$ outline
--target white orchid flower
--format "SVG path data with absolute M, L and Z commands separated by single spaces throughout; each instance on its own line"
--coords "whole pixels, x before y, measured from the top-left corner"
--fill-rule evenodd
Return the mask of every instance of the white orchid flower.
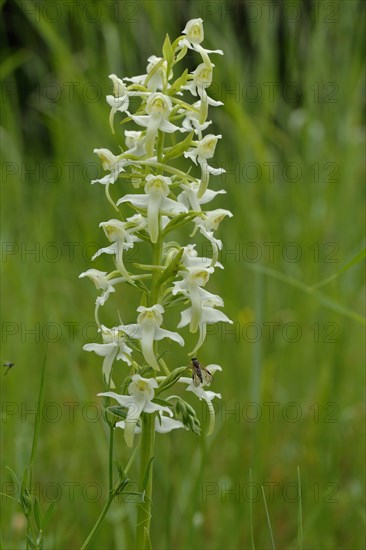
M 126 279 L 130 281 L 130 276 L 124 265 L 123 258 L 124 251 L 134 247 L 135 242 L 141 242 L 140 238 L 133 234 L 135 232 L 143 229 L 146 223 L 141 215 L 137 215 L 138 219 L 135 219 L 135 216 L 130 218 L 125 222 L 116 219 L 112 219 L 106 222 L 102 222 L 98 225 L 103 228 L 105 234 L 109 241 L 113 243 L 112 245 L 100 249 L 93 255 L 92 260 L 94 260 L 103 253 L 115 255 L 115 260 L 117 268 Z
M 198 96 L 202 97 L 202 91 L 211 86 L 213 77 L 213 71 L 214 65 L 212 64 L 208 65 L 204 63 L 198 65 L 196 69 L 191 73 L 192 79 L 189 83 L 185 85 L 183 89 L 188 90 L 195 96 L 200 95 Z
M 185 267 L 189 268 L 194 267 L 201 267 L 205 268 L 212 267 L 212 258 L 204 257 L 198 257 L 198 253 L 195 249 L 196 245 L 192 244 L 184 246 L 184 251 L 182 257 L 182 263 Z M 216 262 L 215 267 L 220 267 L 218 268 L 224 269 L 223 265 L 219 262 Z
M 107 385 L 114 387 L 113 381 L 111 379 L 111 372 L 114 360 L 122 360 L 128 364 L 126 365 L 131 365 L 131 356 L 132 350 L 125 342 L 126 338 L 126 334 L 120 330 L 120 327 L 114 327 L 110 329 L 102 325 L 100 331 L 102 335 L 103 343 L 92 343 L 83 345 L 83 350 L 95 352 L 98 356 L 104 357 L 102 370 Z
M 226 194 L 226 191 L 222 189 L 218 191 L 206 190 L 203 195 L 199 199 L 198 195 L 201 184 L 200 180 L 193 181 L 187 182 L 181 184 L 180 187 L 184 190 L 179 196 L 178 194 L 177 200 L 188 208 L 197 211 L 201 211 L 201 205 L 206 204 L 212 201 L 217 195 L 222 194 Z
M 209 279 L 210 274 L 214 272 L 214 267 L 190 267 L 185 269 L 187 270 L 182 272 L 183 278 L 181 281 L 176 281 L 173 283 L 174 287 L 171 294 L 175 295 L 181 293 L 190 299 L 191 303 L 190 332 L 196 332 L 201 321 L 203 301 L 209 299 L 214 299 L 217 297 L 203 288 L 205 286 Z
M 139 306 L 136 310 L 140 313 L 137 319 L 137 324 L 133 324 L 125 325 L 120 327 L 130 338 L 140 340 L 141 350 L 146 361 L 150 366 L 156 370 L 160 370 L 160 368 L 155 355 L 153 345 L 155 340 L 161 340 L 165 338 L 168 338 L 183 346 L 184 342 L 183 338 L 177 333 L 160 328 L 163 321 L 164 308 L 159 304 L 149 307 Z
M 108 170 L 111 172 L 102 178 L 96 179 L 91 181 L 92 184 L 96 183 L 100 183 L 104 185 L 114 184 L 120 173 L 124 171 L 124 167 L 131 164 L 131 160 L 124 158 L 123 159 L 123 155 L 115 156 L 112 152 L 105 148 L 101 148 L 97 149 L 94 149 L 93 152 L 98 155 L 102 163 L 103 170 Z
M 97 303 L 100 305 L 104 305 L 108 298 L 111 293 L 115 292 L 114 285 L 126 280 L 122 277 L 118 277 L 109 279 L 107 277 L 108 273 L 95 269 L 90 269 L 80 274 L 78 278 L 84 278 L 86 277 L 93 281 L 97 289 L 103 290 L 102 295 L 97 298 Z
M 198 327 L 199 329 L 199 337 L 196 345 L 191 353 L 195 354 L 205 341 L 207 332 L 207 325 L 217 323 L 217 322 L 234 323 L 224 313 L 214 308 L 217 307 L 223 307 L 225 302 L 217 295 L 202 301 L 202 306 L 201 315 Z M 192 306 L 181 312 L 181 319 L 178 328 L 184 327 L 191 323 L 192 317 Z
M 159 235 L 159 214 L 174 215 L 187 211 L 186 206 L 174 200 L 167 198 L 170 191 L 169 187 L 171 184 L 171 178 L 158 175 L 157 177 L 151 174 L 146 176 L 145 190 L 145 194 L 130 194 L 126 195 L 117 201 L 117 205 L 125 202 L 129 202 L 136 207 L 147 210 L 147 223 L 152 243 L 156 243 Z
M 167 433 L 173 430 L 177 429 L 182 428 L 186 429 L 184 425 L 181 421 L 175 419 L 168 416 L 163 415 L 160 410 L 155 419 L 155 431 L 159 433 Z M 124 429 L 126 424 L 123 420 L 116 423 L 116 427 Z M 143 431 L 139 425 L 135 425 L 135 434 L 141 433 Z
M 196 19 L 193 19 L 187 22 L 186 26 L 182 32 L 187 36 L 178 42 L 181 48 L 186 47 L 194 50 L 201 54 L 202 57 L 205 62 L 209 61 L 208 54 L 215 53 L 223 55 L 223 50 L 209 50 L 204 48 L 200 45 L 204 38 L 203 21 L 200 17 Z
M 203 213 L 201 216 L 194 219 L 195 227 L 193 234 L 198 230 L 210 241 L 214 249 L 216 248 L 220 250 L 222 249 L 222 241 L 214 237 L 214 232 L 218 227 L 220 223 L 226 216 L 231 217 L 234 215 L 231 212 L 225 209 L 215 209 L 215 210 Z
M 129 95 L 127 89 L 122 80 L 118 78 L 114 73 L 109 76 L 113 83 L 113 95 L 107 95 L 106 98 L 108 104 L 110 105 L 111 109 L 109 120 L 110 125 L 112 133 L 115 133 L 113 124 L 114 120 L 115 113 L 118 111 L 122 112 L 126 112 L 129 106 Z
M 196 142 L 195 146 L 184 153 L 184 156 L 191 159 L 196 165 L 199 164 L 201 168 L 201 182 L 197 197 L 202 197 L 207 189 L 209 174 L 219 175 L 225 172 L 225 170 L 220 168 L 218 169 L 208 165 L 207 160 L 214 156 L 215 151 L 218 140 L 222 138 L 222 135 L 207 134 L 200 142 Z
M 128 447 L 132 447 L 135 433 L 135 429 L 142 412 L 149 413 L 161 412 L 166 411 L 170 416 L 174 416 L 170 408 L 156 404 L 152 402 L 155 394 L 154 390 L 158 385 L 157 381 L 153 379 L 142 378 L 139 374 L 134 374 L 132 380 L 128 387 L 129 396 L 125 395 L 120 395 L 113 392 L 107 392 L 99 393 L 98 396 L 110 397 L 114 399 L 123 407 L 128 409 L 124 427 L 124 437 Z
M 170 97 L 159 92 L 150 94 L 146 104 L 146 109 L 147 115 L 133 115 L 129 113 L 128 114 L 138 125 L 146 127 L 145 147 L 148 155 L 152 157 L 154 150 L 154 143 L 159 129 L 164 132 L 173 133 L 176 131 L 185 132 L 185 128 L 180 128 L 171 123 L 168 119 L 172 108 L 172 103 Z
M 188 386 L 185 390 L 191 392 L 198 396 L 200 400 L 204 399 L 206 401 L 209 412 L 210 419 L 209 422 L 209 426 L 207 434 L 208 435 L 212 434 L 214 428 L 215 420 L 215 412 L 214 408 L 212 404 L 212 400 L 216 397 L 221 399 L 221 394 L 210 391 L 203 388 L 209 384 L 203 377 L 203 382 L 196 386 L 191 378 L 185 377 L 179 377 L 178 382 L 187 384 Z M 216 371 L 222 371 L 221 365 L 213 364 L 209 364 L 206 368 L 209 373 L 213 375 Z
M 206 121 L 207 115 L 207 104 L 214 106 L 219 106 L 224 104 L 220 101 L 216 101 L 206 95 L 203 100 L 196 101 L 192 106 L 195 110 L 178 109 L 178 114 L 184 114 L 185 116 L 182 123 L 182 127 L 186 129 L 189 132 L 193 130 L 199 137 L 199 139 L 202 139 L 202 131 L 208 128 L 212 121 Z
M 125 153 L 126 154 L 138 156 L 142 156 L 146 154 L 145 147 L 145 138 L 141 131 L 131 131 L 125 130 L 125 142 L 128 149 Z
M 214 156 L 216 147 L 218 140 L 222 138 L 221 134 L 219 135 L 207 134 L 201 141 L 197 142 L 195 146 L 184 153 L 185 158 L 190 158 L 197 166 L 197 160 L 200 165 L 201 164 Z
M 147 74 L 140 75 L 135 77 L 125 77 L 124 80 L 138 85 L 145 86 L 150 92 L 155 92 L 164 88 L 164 82 L 166 78 L 167 66 L 167 62 L 165 59 L 161 64 L 162 58 L 153 55 L 148 58 L 148 64 L 146 68 Z M 154 71 L 153 75 L 146 81 L 152 71 Z M 154 70 L 160 62 L 160 66 L 155 72 Z M 170 79 L 172 75 L 172 71 L 171 70 L 169 77 Z

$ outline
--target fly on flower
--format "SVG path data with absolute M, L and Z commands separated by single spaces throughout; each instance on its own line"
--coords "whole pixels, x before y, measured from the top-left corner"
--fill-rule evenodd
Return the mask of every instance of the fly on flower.
M 197 358 L 191 358 L 193 371 L 192 376 L 193 383 L 197 388 L 200 384 L 204 384 L 208 385 L 211 384 L 213 378 L 211 373 L 199 362 Z

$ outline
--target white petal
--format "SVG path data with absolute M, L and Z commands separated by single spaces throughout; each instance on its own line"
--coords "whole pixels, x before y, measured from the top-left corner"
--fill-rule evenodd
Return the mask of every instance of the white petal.
M 154 147 L 155 139 L 157 135 L 159 128 L 163 119 L 159 116 L 150 116 L 146 131 L 145 144 L 146 151 L 149 156 L 152 156 L 154 152 Z
M 115 424 L 116 427 L 120 428 L 125 429 L 125 422 L 123 419 Z M 142 432 L 142 428 L 140 426 L 136 425 L 135 428 L 135 434 L 138 434 Z
M 141 337 L 140 339 L 141 343 L 141 347 L 143 355 L 147 363 L 156 370 L 161 370 L 155 356 L 153 345 L 156 327 L 151 323 L 144 323 L 141 327 Z
M 95 352 L 98 356 L 105 357 L 109 355 L 113 354 L 117 347 L 117 343 L 116 342 L 112 342 L 112 343 L 105 344 L 101 344 L 95 343 L 86 344 L 83 346 L 83 350 L 87 351 L 91 351 Z
M 92 179 L 91 184 L 100 183 L 103 185 L 105 185 L 110 184 L 115 182 L 118 176 L 118 173 L 114 171 L 100 179 L 93 180 Z
M 162 213 L 171 213 L 178 214 L 187 211 L 187 207 L 180 203 L 174 200 L 167 198 L 163 198 L 161 202 L 161 204 L 160 209 Z
M 151 194 L 149 197 L 147 209 L 147 216 L 148 226 L 151 242 L 155 244 L 157 242 L 159 233 L 159 212 L 160 206 L 163 200 L 163 196 Z
M 177 328 L 181 328 L 187 326 L 190 322 L 192 313 L 191 312 L 192 308 L 191 307 L 181 312 L 181 319 L 179 323 Z
M 137 324 L 121 325 L 117 328 L 129 336 L 131 339 L 138 339 L 141 337 L 141 333 L 140 326 L 136 323 Z
M 155 428 L 156 432 L 161 433 L 167 433 L 175 429 L 184 428 L 185 428 L 184 424 L 181 422 L 177 420 L 164 416 L 160 416 L 160 421 L 158 416 L 155 420 Z
M 134 439 L 135 431 L 136 426 L 141 414 L 145 404 L 145 400 L 143 396 L 133 395 L 134 401 L 129 403 L 127 415 L 125 422 L 125 429 L 124 436 L 126 443 L 128 447 L 132 447 Z
M 156 404 L 150 401 L 147 401 L 144 406 L 144 407 L 143 411 L 147 413 L 152 413 L 160 411 L 163 412 L 167 412 L 170 416 L 174 416 L 170 408 Z
M 151 117 L 148 115 L 137 116 L 133 115 L 128 112 L 127 114 L 131 117 L 133 121 L 137 123 L 139 125 L 145 127 L 147 127 Z
M 116 204 L 118 205 L 124 202 L 130 202 L 135 206 L 139 208 L 147 208 L 148 204 L 149 196 L 145 194 L 127 194 L 118 200 Z
M 214 309 L 215 308 L 208 308 L 204 307 L 203 310 L 201 321 L 203 323 L 209 324 L 210 323 L 224 322 L 232 324 L 233 323 L 222 311 Z
M 114 254 L 117 252 L 117 248 L 115 243 L 112 244 L 112 245 L 100 249 L 95 253 L 91 259 L 93 261 L 102 254 L 104 253 L 109 254 Z
M 178 131 L 182 132 L 187 131 L 185 128 L 181 128 L 175 125 L 164 119 L 160 122 L 159 128 L 163 131 L 167 133 L 175 133 L 173 132 Z
M 184 346 L 184 341 L 183 339 L 178 333 L 170 331 L 160 328 L 156 328 L 155 331 L 155 340 L 161 340 L 165 338 L 168 338 L 178 343 L 179 345 Z
M 125 395 L 121 395 L 114 392 L 103 392 L 96 394 L 99 396 L 110 397 L 114 399 L 123 407 L 128 407 L 131 403 L 135 402 L 134 401 L 133 397 Z

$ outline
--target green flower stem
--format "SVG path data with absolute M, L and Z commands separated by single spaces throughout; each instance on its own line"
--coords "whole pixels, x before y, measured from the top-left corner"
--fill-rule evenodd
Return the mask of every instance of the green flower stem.
M 109 483 L 109 492 L 111 493 L 113 490 L 113 457 L 114 437 L 114 429 L 113 425 L 110 424 L 109 429 L 110 427 L 110 431 L 109 458 L 109 465 L 108 469 L 109 475 L 108 473 Z
M 150 463 L 153 457 L 155 437 L 155 414 L 143 414 L 142 421 L 142 434 L 141 453 L 140 476 L 140 488 L 144 488 L 143 501 L 138 504 L 136 535 L 136 550 L 146 550 L 150 548 L 150 532 L 152 497 L 153 469 Z
M 111 505 L 114 498 L 114 493 L 110 493 L 107 501 L 98 519 L 89 535 L 84 543 L 81 547 L 81 550 L 85 550 L 89 545 L 89 544 L 94 537 L 96 533 L 104 519 Z
M 159 289 L 158 280 L 160 276 L 161 270 L 154 269 L 152 275 L 152 282 L 150 296 L 150 307 L 158 303 L 159 293 Z M 159 231 L 159 236 L 157 241 L 154 246 L 153 251 L 153 260 L 152 264 L 156 266 L 160 266 L 162 259 L 162 255 L 163 241 L 161 231 Z M 159 215 L 159 227 L 160 225 L 160 213 Z
M 143 550 L 151 548 L 150 537 L 151 511 L 152 503 L 153 471 L 151 461 L 153 457 L 155 438 L 155 414 L 142 414 L 142 421 L 141 453 L 140 464 L 140 488 L 143 492 L 143 501 L 138 504 L 136 532 L 136 550 Z M 159 233 L 157 241 L 153 246 L 153 256 L 152 265 L 156 266 L 160 266 L 162 262 L 163 238 L 161 227 L 161 216 L 159 213 Z M 150 307 L 159 302 L 159 294 L 160 290 L 158 282 L 160 275 L 160 270 L 154 269 L 152 272 L 152 283 L 148 299 Z M 163 142 L 163 137 L 160 133 L 158 141 L 158 160 L 162 156 Z M 159 168 L 165 169 L 165 165 L 159 162 Z
M 114 433 L 114 429 L 112 425 L 110 425 L 109 451 L 109 463 L 108 470 L 109 474 L 108 487 L 109 487 L 108 498 L 102 511 L 87 538 L 81 547 L 81 550 L 85 550 L 94 537 L 96 533 L 104 519 L 112 503 L 115 496 L 113 489 L 113 455 Z

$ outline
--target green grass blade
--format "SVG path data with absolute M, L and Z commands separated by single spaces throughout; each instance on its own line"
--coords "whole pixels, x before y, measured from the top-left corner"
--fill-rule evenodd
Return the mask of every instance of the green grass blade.
M 298 546 L 299 550 L 302 550 L 303 546 L 303 524 L 302 503 L 302 496 L 301 485 L 300 470 L 298 465 L 297 469 L 299 498 L 298 505 Z
M 245 264 L 248 268 L 265 274 L 273 278 L 290 285 L 312 296 L 329 309 L 341 314 L 365 326 L 366 326 L 366 318 L 329 297 L 325 295 L 321 292 L 291 276 L 282 273 L 263 265 L 257 264 Z
M 317 283 L 310 288 L 318 288 L 327 284 L 335 279 L 339 276 L 347 271 L 352 267 L 357 264 L 364 258 L 366 257 L 366 248 L 364 248 L 360 251 L 338 271 L 330 276 L 324 280 Z
M 262 493 L 264 502 L 266 515 L 268 527 L 269 529 L 271 540 L 272 549 L 275 550 L 275 545 L 274 540 L 273 533 L 270 520 L 268 508 L 267 506 L 265 494 L 263 486 L 261 486 Z
M 43 364 L 42 366 L 40 387 L 39 392 L 37 404 L 37 409 L 34 430 L 32 447 L 30 461 L 30 468 L 33 464 L 34 459 L 36 453 L 39 435 L 42 413 L 42 409 L 44 400 L 45 378 L 45 372 L 47 356 L 48 346 L 47 342 L 46 346 Z
M 250 530 L 251 550 L 255 550 L 254 534 L 253 523 L 253 489 L 252 474 L 252 470 L 250 467 L 249 476 L 251 490 L 250 493 L 250 504 L 249 508 L 250 524 Z

